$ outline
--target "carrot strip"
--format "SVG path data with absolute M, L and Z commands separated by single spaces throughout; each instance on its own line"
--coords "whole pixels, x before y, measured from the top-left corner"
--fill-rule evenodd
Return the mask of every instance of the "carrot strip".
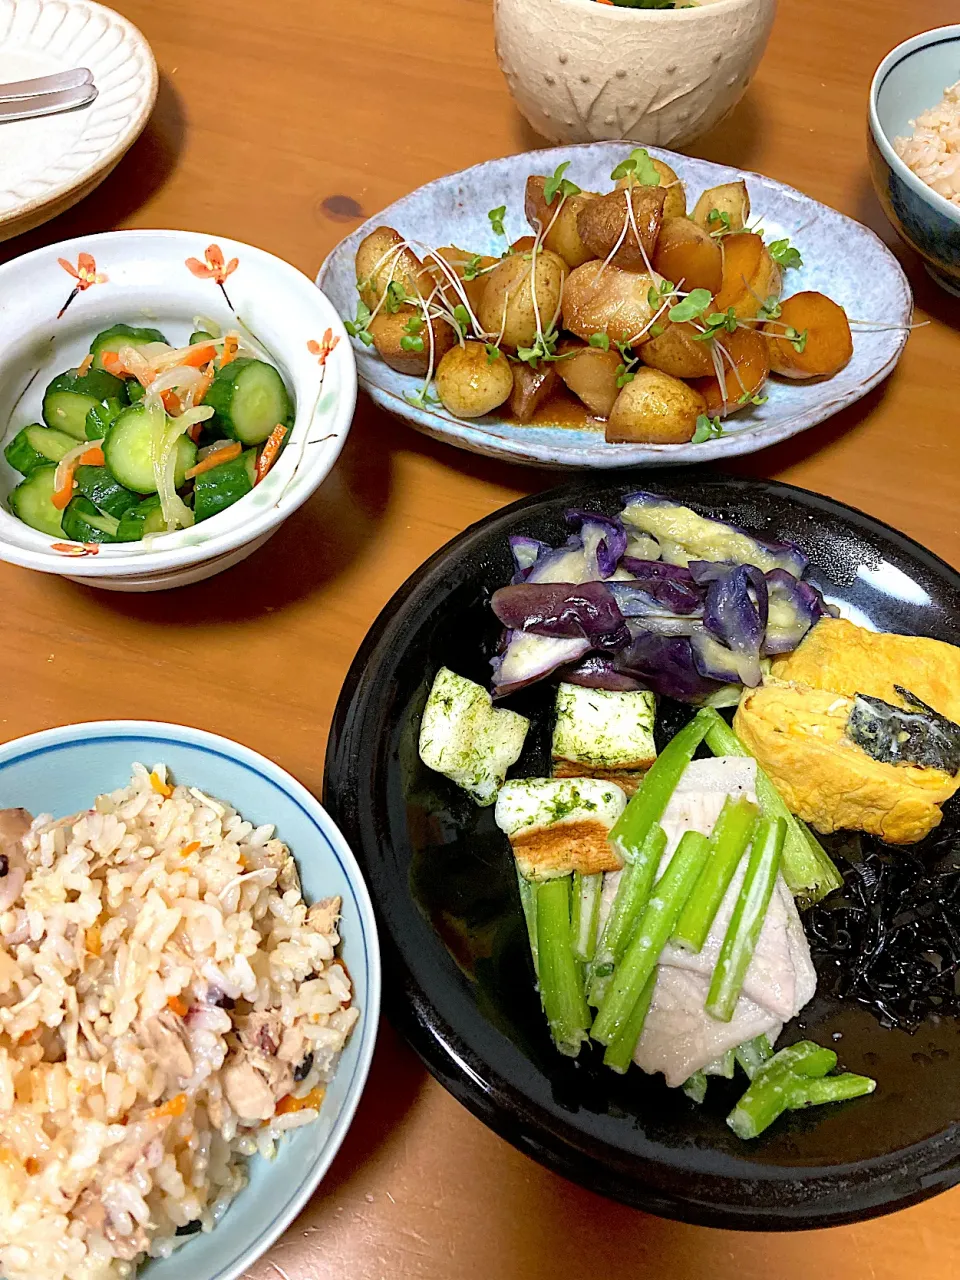
M 203 401 L 214 379 L 215 373 L 215 369 L 212 360 L 204 369 L 202 375 L 202 380 L 199 386 L 195 391 L 193 400 L 194 406 L 200 405 Z
M 101 360 L 103 367 L 106 371 L 114 376 L 123 377 L 125 372 L 125 367 L 120 363 L 118 352 L 108 351 L 101 352 Z
M 94 358 L 92 353 L 88 353 L 81 362 L 77 370 L 79 376 L 85 376 L 89 371 L 92 366 Z
M 86 930 L 84 939 L 86 949 L 89 953 L 95 956 L 100 956 L 102 951 L 101 929 L 97 924 Z
M 152 788 L 155 792 L 165 798 L 169 798 L 173 793 L 173 788 L 161 780 L 156 771 L 152 771 L 149 776 L 149 780 Z
M 269 472 L 276 460 L 288 429 L 283 424 L 278 424 L 270 434 L 257 461 L 255 484 L 259 484 Z
M 176 996 L 172 996 L 167 999 L 167 1008 L 180 1017 L 184 1019 L 189 1011 L 189 1006 L 183 1001 Z
M 182 405 L 179 397 L 171 388 L 162 392 L 160 396 L 161 402 L 166 412 L 171 416 L 179 416 L 182 411 Z
M 284 1096 L 277 1104 L 275 1111 L 276 1116 L 295 1112 L 309 1108 L 319 1109 L 322 1103 L 325 1091 L 323 1086 L 318 1085 L 301 1099 L 289 1094 Z
M 185 366 L 199 368 L 214 360 L 216 355 L 216 347 L 212 344 L 194 346 L 187 353 L 179 363 Z
M 92 447 L 81 455 L 78 460 L 78 465 L 102 466 L 105 465 L 105 457 L 101 446 L 97 445 Z
M 185 1113 L 187 1101 L 186 1093 L 180 1093 L 159 1106 L 151 1108 L 144 1112 L 142 1118 L 149 1121 L 170 1118 L 176 1118 L 181 1116 Z
M 228 333 L 224 339 L 224 345 L 220 360 L 220 368 L 222 369 L 234 361 L 237 357 L 239 346 L 239 335 L 235 333 Z
M 182 848 L 180 852 L 180 857 L 187 857 L 199 850 L 201 846 L 199 841 L 192 841 Z
M 185 479 L 190 479 L 213 469 L 238 457 L 242 451 L 242 445 L 238 442 L 234 442 L 210 453 L 193 467 L 185 471 Z
M 75 467 L 70 467 L 67 471 L 61 486 L 54 491 L 51 497 L 51 502 L 57 510 L 64 510 L 71 500 L 74 483 L 74 475 Z

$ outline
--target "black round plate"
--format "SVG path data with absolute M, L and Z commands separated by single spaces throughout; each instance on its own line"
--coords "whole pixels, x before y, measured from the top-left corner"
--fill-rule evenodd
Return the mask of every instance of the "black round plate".
M 914 1035 L 884 1028 L 861 1007 L 819 995 L 788 1030 L 837 1048 L 843 1067 L 876 1076 L 880 1085 L 873 1097 L 784 1118 L 753 1144 L 738 1141 L 723 1122 L 744 1082 L 712 1082 L 703 1108 L 635 1069 L 617 1078 L 591 1050 L 570 1062 L 551 1048 L 534 987 L 510 853 L 488 809 L 478 809 L 457 788 L 421 765 L 417 752 L 419 720 L 434 674 L 441 664 L 486 684 L 497 628 L 486 601 L 513 573 L 507 536 L 520 533 L 555 542 L 566 536 L 562 513 L 570 505 L 614 514 L 631 488 L 651 489 L 772 538 L 796 541 L 812 559 L 811 579 L 851 617 L 879 628 L 955 641 L 960 610 L 960 574 L 894 530 L 843 504 L 784 484 L 683 471 L 582 480 L 512 504 L 465 531 L 429 560 L 394 596 L 370 631 L 349 673 L 336 710 L 326 764 L 325 803 L 361 861 L 377 909 L 384 949 L 385 1008 L 439 1081 L 472 1112 L 517 1147 L 585 1186 L 654 1213 L 708 1225 L 769 1230 L 833 1225 L 887 1212 L 931 1195 L 960 1181 L 960 1028 L 953 1018 L 925 1024 Z M 533 753 L 543 748 L 549 691 L 529 690 L 521 709 L 535 717 Z

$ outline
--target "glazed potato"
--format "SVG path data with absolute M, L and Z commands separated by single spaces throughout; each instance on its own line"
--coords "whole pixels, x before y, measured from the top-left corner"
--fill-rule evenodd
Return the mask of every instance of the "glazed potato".
M 720 244 L 688 218 L 672 218 L 664 221 L 653 258 L 653 266 L 659 274 L 685 289 L 705 288 L 714 295 L 721 288 L 723 259 Z
M 660 176 L 660 186 L 664 188 L 666 193 L 663 211 L 663 218 L 686 217 L 686 202 L 684 186 L 675 171 L 666 163 L 650 156 L 651 163 Z M 617 180 L 616 187 L 621 189 L 631 185 L 631 178 L 627 176 Z
M 555 364 L 557 373 L 569 390 L 581 400 L 593 416 L 604 419 L 608 418 L 620 391 L 616 384 L 619 369 L 623 363 L 617 351 L 605 351 L 587 346 L 580 347 L 571 342 L 562 343 L 558 352 L 566 357 Z
M 387 365 L 398 372 L 424 378 L 430 367 L 430 330 L 433 334 L 433 367 L 435 368 L 442 357 L 455 343 L 456 337 L 451 326 L 442 320 L 432 318 L 429 331 L 419 310 L 412 307 L 405 307 L 392 315 L 382 308 L 369 324 L 369 330 L 378 353 Z M 422 341 L 421 350 L 405 350 L 402 344 L 404 338 L 418 338 Z M 416 335 L 407 329 L 412 318 L 422 320 Z
M 723 333 L 714 342 L 721 360 L 724 373 L 723 384 L 714 376 L 695 380 L 691 385 L 705 401 L 708 414 L 724 416 L 741 408 L 749 399 L 760 391 L 770 372 L 768 340 L 753 328 L 739 327 L 732 333 Z
M 577 215 L 577 229 L 584 244 L 597 258 L 606 259 L 619 241 L 619 247 L 609 261 L 617 267 L 642 269 L 652 259 L 663 220 L 663 211 L 666 194 L 664 187 L 634 186 L 630 189 L 616 190 L 587 203 Z M 633 221 L 629 217 L 628 199 L 633 211 Z M 633 222 L 640 236 L 638 241 Z
M 646 365 L 677 378 L 709 377 L 715 372 L 709 344 L 696 338 L 697 330 L 688 322 L 666 324 L 662 333 L 646 342 L 640 349 L 641 358 Z
M 703 397 L 682 381 L 650 368 L 641 368 L 619 393 L 607 423 L 605 435 L 607 442 L 654 443 L 684 443 L 691 439 L 695 431 L 698 416 L 707 411 Z
M 622 270 L 612 265 L 604 267 L 600 261 L 594 259 L 569 274 L 563 289 L 563 326 L 586 342 L 595 333 L 605 333 L 612 343 L 629 343 L 636 348 L 649 339 L 647 328 L 654 314 L 648 296 L 654 280 L 646 273 Z
M 721 245 L 723 260 L 722 285 L 715 298 L 716 310 L 725 311 L 732 306 L 738 319 L 756 318 L 765 299 L 770 296 L 779 297 L 782 289 L 782 272 L 771 257 L 761 237 L 753 233 L 743 232 L 722 238 Z
M 583 192 L 566 198 L 560 204 L 560 197 L 556 195 L 551 203 L 547 204 L 544 194 L 545 177 L 533 174 L 527 180 L 525 198 L 525 214 L 529 223 L 535 230 L 550 227 L 543 240 L 544 247 L 556 253 L 573 269 L 595 256 L 584 244 L 580 237 L 577 225 L 577 218 L 580 211 L 586 204 L 597 198 L 597 193 Z
M 502 344 L 512 350 L 532 344 L 538 331 L 537 318 L 538 312 L 541 330 L 546 332 L 559 314 L 562 292 L 568 269 L 562 258 L 548 250 L 540 250 L 530 259 L 518 253 L 505 258 L 489 274 L 480 304 L 479 319 L 483 330 L 494 335 L 502 334 Z
M 377 305 L 391 280 L 403 285 L 408 294 L 415 295 L 423 292 L 422 286 L 426 286 L 426 293 L 432 291 L 433 281 L 416 255 L 408 248 L 398 248 L 405 243 L 396 230 L 385 226 L 374 229 L 358 246 L 356 257 L 357 286 L 362 300 L 372 311 Z
M 724 230 L 732 232 L 741 232 L 749 221 L 750 201 L 745 181 L 741 179 L 731 183 L 723 184 L 705 190 L 698 200 L 691 215 L 693 221 L 709 233 Z M 709 217 L 714 211 L 721 216 Z M 729 219 L 728 224 L 722 215 Z
M 537 409 L 549 398 L 559 384 L 555 364 L 542 362 L 536 370 L 526 363 L 518 362 L 512 365 L 513 387 L 509 401 L 510 411 L 514 418 L 521 423 L 527 423 L 533 419 Z
M 478 275 L 470 281 L 464 281 L 464 276 L 468 263 L 472 262 L 475 256 L 466 250 L 453 246 L 447 246 L 436 250 L 436 254 L 453 269 L 460 281 L 474 314 L 478 312 L 481 297 L 485 289 L 489 274 Z M 428 260 L 427 265 L 434 277 L 442 286 L 445 297 L 454 306 L 461 301 L 457 292 L 450 284 L 445 274 L 436 263 L 432 263 Z M 479 255 L 478 269 L 493 267 L 500 259 L 487 255 Z
M 491 361 L 483 343 L 468 341 L 462 346 L 456 345 L 444 355 L 438 366 L 435 379 L 436 391 L 445 408 L 456 417 L 468 419 L 480 417 L 501 405 L 510 395 L 513 388 L 513 377 L 510 364 L 503 354 Z
M 531 253 L 536 243 L 536 237 L 532 235 L 527 235 L 519 238 L 511 244 L 510 249 L 511 254 Z
M 832 376 L 846 365 L 854 351 L 849 323 L 843 309 L 825 295 L 815 292 L 802 292 L 784 300 L 778 320 L 764 325 L 763 332 L 767 339 L 771 370 L 782 376 L 797 379 Z M 791 341 L 784 337 L 784 326 L 790 326 L 799 334 L 806 334 L 802 351 L 798 351 Z

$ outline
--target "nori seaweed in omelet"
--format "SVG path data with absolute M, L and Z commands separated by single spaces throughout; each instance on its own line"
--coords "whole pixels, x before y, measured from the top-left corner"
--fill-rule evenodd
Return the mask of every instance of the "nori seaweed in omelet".
M 897 692 L 907 704 L 907 708 L 895 706 L 879 698 L 857 693 L 847 724 L 847 735 L 874 759 L 882 763 L 909 764 L 938 769 L 951 775 L 960 771 L 960 726 L 944 717 L 902 686 L 895 686 Z

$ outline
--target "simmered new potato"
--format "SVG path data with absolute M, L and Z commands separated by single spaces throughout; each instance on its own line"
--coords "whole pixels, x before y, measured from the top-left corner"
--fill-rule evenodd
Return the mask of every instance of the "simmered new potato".
M 527 180 L 525 198 L 525 215 L 533 229 L 550 227 L 543 240 L 544 247 L 558 254 L 571 270 L 595 256 L 580 238 L 577 226 L 577 216 L 581 209 L 592 200 L 597 198 L 596 193 L 582 192 L 562 200 L 558 194 L 548 206 L 544 193 L 545 177 L 533 174 Z
M 579 398 L 595 417 L 607 419 L 621 390 L 617 386 L 618 371 L 623 363 L 618 352 L 588 347 L 579 347 L 571 342 L 562 343 L 559 352 L 564 358 L 555 364 L 556 371 L 569 390 Z
M 513 388 L 513 376 L 509 360 L 502 354 L 491 360 L 483 343 L 468 340 L 463 346 L 457 345 L 446 353 L 438 366 L 435 379 L 436 391 L 443 405 L 456 417 L 468 419 L 480 417 L 501 405 L 510 395 Z
M 832 376 L 847 364 L 853 353 L 852 336 L 846 314 L 840 306 L 821 293 L 806 291 L 791 296 L 783 302 L 778 320 L 764 324 L 763 331 L 767 339 L 772 372 L 794 379 Z M 784 336 L 786 325 L 804 335 L 802 351 L 798 351 L 792 342 Z
M 745 181 L 741 179 L 731 183 L 722 184 L 705 190 L 698 200 L 691 215 L 692 220 L 707 232 L 741 232 L 749 221 L 750 201 Z
M 721 288 L 723 259 L 719 243 L 688 218 L 666 218 L 661 229 L 653 259 L 653 266 L 660 275 L 689 291 L 698 288 L 705 288 L 713 295 Z
M 691 439 L 695 431 L 698 416 L 706 411 L 704 399 L 685 382 L 650 368 L 641 368 L 619 393 L 607 423 L 605 435 L 607 442 L 652 443 L 684 443 Z
M 666 192 L 663 210 L 663 218 L 686 217 L 686 202 L 684 186 L 675 171 L 666 163 L 650 156 L 651 163 L 660 176 L 660 185 Z M 621 189 L 634 184 L 636 180 L 628 176 L 617 180 L 616 187 Z
M 517 362 L 512 365 L 513 387 L 509 400 L 510 413 L 521 423 L 526 423 L 532 420 L 537 410 L 549 397 L 557 386 L 558 380 L 555 364 L 541 362 L 537 368 L 532 368 L 529 364 Z
M 358 246 L 356 260 L 357 287 L 363 302 L 373 310 L 379 302 L 389 283 L 394 282 L 401 284 L 409 295 L 417 295 L 423 292 L 421 285 L 426 286 L 426 293 L 432 291 L 434 281 L 413 251 L 407 247 L 400 248 L 405 242 L 396 230 L 385 226 L 374 229 Z
M 584 264 L 569 274 L 563 289 L 563 326 L 586 342 L 595 333 L 605 333 L 612 343 L 629 343 L 636 347 L 649 339 L 647 328 L 654 314 L 648 296 L 654 280 L 644 272 L 627 271 L 595 260 Z
M 697 379 L 691 384 L 705 400 L 708 414 L 725 416 L 741 407 L 760 391 L 770 372 L 768 340 L 753 328 L 738 327 L 733 333 L 722 332 L 715 341 L 724 373 L 723 386 L 716 376 Z
M 424 378 L 430 367 L 430 333 L 432 330 L 434 347 L 433 362 L 434 369 L 442 357 L 455 344 L 456 336 L 451 325 L 440 319 L 432 318 L 429 331 L 419 309 L 405 307 L 392 315 L 382 308 L 369 324 L 369 330 L 378 353 L 387 365 L 398 372 Z M 404 338 L 420 339 L 422 346 L 420 350 L 405 350 L 403 344 Z M 420 318 L 417 334 L 411 333 L 408 327 L 411 321 Z
M 538 315 L 540 331 L 547 332 L 558 315 L 567 268 L 562 258 L 548 250 L 541 250 L 529 258 L 519 253 L 503 259 L 489 274 L 480 304 L 479 319 L 484 331 L 494 335 L 502 334 L 502 344 L 509 349 L 532 345 L 538 332 Z
M 454 246 L 446 246 L 436 250 L 437 256 L 443 259 L 453 270 L 461 282 L 461 286 L 468 299 L 471 309 L 477 314 L 482 296 L 490 273 L 476 275 L 471 281 L 463 280 L 467 265 L 473 261 L 475 256 L 469 252 Z M 453 307 L 460 301 L 459 296 L 440 267 L 428 261 L 428 268 L 442 287 L 445 295 Z M 500 259 L 487 255 L 479 255 L 479 262 L 475 264 L 480 271 L 493 267 Z
M 724 237 L 721 242 L 723 258 L 722 285 L 714 300 L 718 311 L 725 311 L 732 307 L 736 316 L 741 319 L 756 318 L 764 301 L 771 296 L 779 298 L 782 287 L 782 272 L 770 255 L 761 237 L 755 233 L 744 232 Z
M 709 342 L 697 339 L 698 330 L 689 322 L 675 323 L 667 322 L 661 334 L 651 339 L 640 348 L 641 358 L 646 365 L 677 378 L 709 377 L 714 371 Z
M 587 203 L 577 214 L 577 227 L 581 240 L 597 258 L 606 259 L 619 244 L 609 261 L 617 267 L 643 269 L 653 256 L 663 220 L 663 211 L 666 191 L 663 187 L 635 186 L 629 189 L 616 190 Z M 634 214 L 630 218 L 630 206 Z

